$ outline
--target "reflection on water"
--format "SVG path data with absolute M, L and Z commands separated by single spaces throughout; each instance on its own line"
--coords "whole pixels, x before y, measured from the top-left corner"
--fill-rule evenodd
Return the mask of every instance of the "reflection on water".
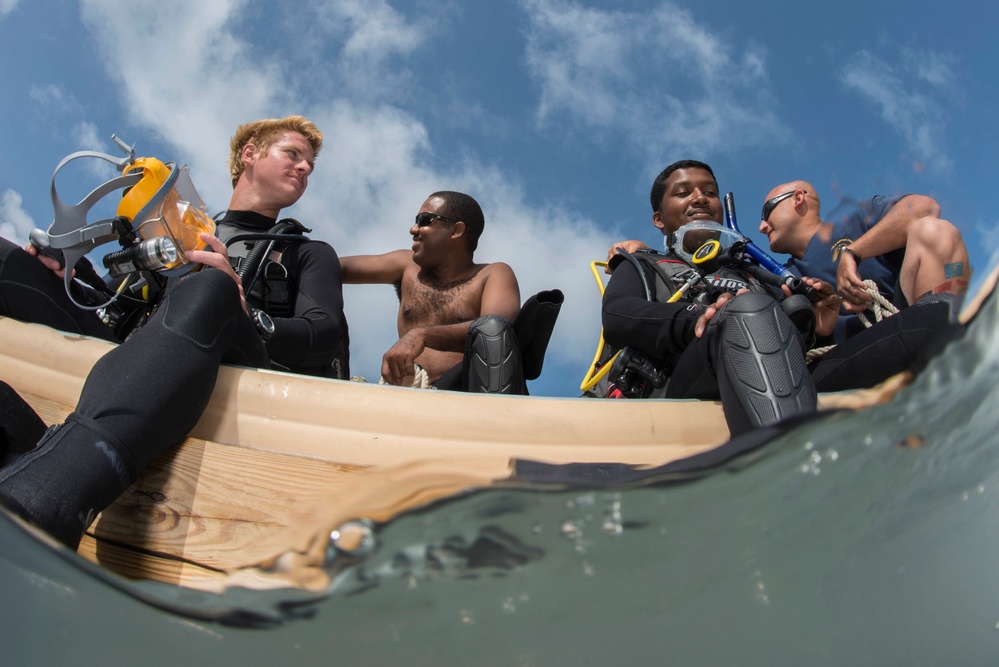
M 767 448 L 765 456 L 690 483 L 617 491 L 495 491 L 478 494 L 396 521 L 380 530 L 378 551 L 340 584 L 342 594 L 324 603 L 324 615 L 350 614 L 348 625 L 369 638 L 382 637 L 377 656 L 398 660 L 415 647 L 441 647 L 440 664 L 463 664 L 473 654 L 478 664 L 645 664 L 677 663 L 836 664 L 941 664 L 982 664 L 999 650 L 999 530 L 999 447 L 999 390 L 996 386 L 999 345 L 995 308 L 991 305 L 950 354 L 936 362 L 893 402 L 855 414 L 838 414 L 804 427 Z

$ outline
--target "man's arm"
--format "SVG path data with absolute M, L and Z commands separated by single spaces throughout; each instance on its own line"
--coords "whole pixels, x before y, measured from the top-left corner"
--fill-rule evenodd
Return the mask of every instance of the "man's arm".
M 426 348 L 444 351 L 463 352 L 469 328 L 473 320 L 443 325 L 427 325 L 414 327 L 408 331 L 383 356 L 382 375 L 389 383 L 400 384 L 408 376 L 412 375 L 414 362 Z M 519 313 L 520 307 L 519 285 L 512 269 L 506 263 L 496 262 L 483 269 L 483 286 L 480 300 L 479 317 L 486 315 L 499 315 L 513 323 Z
M 849 252 L 845 251 L 841 253 L 837 271 L 837 292 L 845 299 L 844 308 L 850 312 L 859 312 L 865 309 L 869 299 L 864 290 L 863 279 L 860 274 L 856 257 L 869 258 L 878 256 L 906 247 L 914 220 L 926 217 L 939 218 L 941 211 L 939 204 L 931 197 L 913 194 L 904 197 L 893 205 L 886 214 L 866 232 L 849 246 Z
M 274 336 L 265 344 L 273 361 L 294 369 L 327 366 L 341 351 L 341 344 L 347 325 L 343 310 L 342 285 L 338 259 L 335 249 L 325 242 L 313 240 L 298 244 L 284 252 L 296 285 L 293 312 L 286 317 L 272 316 L 275 326 Z
M 663 359 L 672 354 L 679 354 L 695 337 L 695 326 L 707 308 L 687 302 L 663 303 L 649 301 L 644 298 L 641 277 L 629 262 L 623 262 L 614 272 L 606 288 L 602 302 L 602 320 L 605 341 L 617 347 L 631 346 L 652 359 Z
M 406 268 L 412 263 L 412 250 L 399 250 L 379 255 L 367 255 L 340 257 L 341 278 L 344 284 L 392 284 L 401 281 Z

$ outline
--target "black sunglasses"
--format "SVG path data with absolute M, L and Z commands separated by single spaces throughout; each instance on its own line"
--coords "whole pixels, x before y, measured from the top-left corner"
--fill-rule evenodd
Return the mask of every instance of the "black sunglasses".
M 768 221 L 770 215 L 777 205 L 782 201 L 794 195 L 796 191 L 791 191 L 776 196 L 766 201 L 762 207 L 761 218 L 764 221 Z
M 426 227 L 431 225 L 435 220 L 439 219 L 444 222 L 449 224 L 453 224 L 459 221 L 459 220 L 428 212 L 421 212 L 416 215 L 415 220 L 416 226 L 421 227 Z

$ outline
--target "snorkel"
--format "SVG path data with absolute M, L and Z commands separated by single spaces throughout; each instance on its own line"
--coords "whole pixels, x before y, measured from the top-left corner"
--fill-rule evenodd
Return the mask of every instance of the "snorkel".
M 782 278 L 795 278 L 794 274 L 751 241 L 747 236 L 743 235 L 746 239 L 745 253 L 762 267 Z M 729 192 L 725 195 L 723 204 L 726 227 L 741 234 L 736 218 L 733 193 Z
M 201 232 L 214 233 L 215 227 L 193 185 L 186 166 L 179 167 L 173 162 L 164 163 L 154 158 L 135 158 L 134 146 L 129 146 L 113 134 L 112 139 L 125 156 L 120 158 L 94 151 L 80 151 L 65 157 L 56 167 L 49 189 L 55 218 L 47 231 L 35 228 L 29 235 L 30 242 L 43 253 L 55 259 L 65 268 L 64 285 L 70 300 L 81 309 L 96 310 L 108 306 L 144 272 L 156 272 L 166 276 L 180 276 L 201 266 L 187 262 L 186 252 L 203 249 L 206 245 L 200 238 Z M 96 247 L 116 241 L 122 248 L 103 257 L 103 263 L 112 278 L 125 277 L 117 293 L 104 303 L 95 306 L 78 303 L 71 289 L 74 266 Z M 111 163 L 122 175 L 101 184 L 75 205 L 66 204 L 57 192 L 56 179 L 59 172 L 69 163 L 81 158 L 95 158 Z M 114 217 L 88 222 L 87 218 L 91 209 L 108 194 L 121 189 L 125 190 Z

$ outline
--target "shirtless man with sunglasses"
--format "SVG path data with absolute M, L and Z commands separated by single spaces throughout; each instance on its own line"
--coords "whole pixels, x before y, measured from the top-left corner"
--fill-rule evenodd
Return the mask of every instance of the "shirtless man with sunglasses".
M 473 255 L 484 226 L 484 217 L 478 203 L 467 194 L 444 191 L 432 194 L 422 205 L 409 231 L 413 240 L 411 250 L 399 250 L 380 255 L 355 256 L 340 258 L 344 284 L 396 284 L 400 300 L 397 322 L 399 339 L 383 356 L 381 374 L 387 383 L 410 387 L 418 368 L 425 371 L 431 384 L 441 389 L 524 393 L 526 387 L 516 368 L 509 375 L 511 380 L 492 387 L 475 386 L 475 373 L 469 371 L 467 350 L 476 335 L 485 335 L 512 349 L 511 365 L 520 364 L 520 358 L 511 326 L 520 311 L 520 293 L 516 276 L 507 264 L 500 262 L 485 264 L 475 263 Z

